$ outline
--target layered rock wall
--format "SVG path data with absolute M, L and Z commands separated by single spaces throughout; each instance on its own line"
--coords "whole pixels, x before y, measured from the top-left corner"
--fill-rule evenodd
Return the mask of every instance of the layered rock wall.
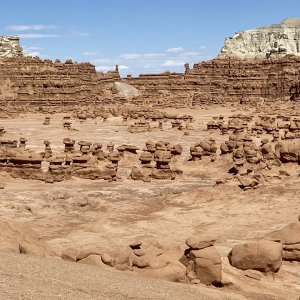
M 186 64 L 184 73 L 176 73 L 166 72 L 159 74 L 143 74 L 136 78 L 129 76 L 121 80 L 118 70 L 104 74 L 96 72 L 95 67 L 88 63 L 74 63 L 69 60 L 64 63 L 23 56 L 17 37 L 7 37 L 0 39 L 0 55 L 4 53 L 0 59 L 0 105 L 14 105 L 18 108 L 27 106 L 36 107 L 55 107 L 59 110 L 72 106 L 88 105 L 92 104 L 115 105 L 132 104 L 136 106 L 169 107 L 190 107 L 203 104 L 244 103 L 256 104 L 264 102 L 285 101 L 298 101 L 300 97 L 300 54 L 299 50 L 300 30 L 300 19 L 288 19 L 278 24 L 238 33 L 233 38 L 227 39 L 221 53 L 216 59 L 196 64 L 191 68 Z
M 109 72 L 105 74 L 96 72 L 95 67 L 88 63 L 74 63 L 69 60 L 63 63 L 58 60 L 54 62 L 37 58 L 21 56 L 22 57 L 4 58 L 0 58 L 0 105 L 4 106 L 10 104 L 18 106 L 30 105 L 33 106 L 45 106 L 43 105 L 62 106 L 88 104 L 107 102 L 111 100 L 112 94 L 111 89 L 114 82 L 120 79 L 118 71 Z
M 117 71 L 104 74 L 96 72 L 93 65 L 86 63 L 79 64 L 68 61 L 64 64 L 59 61 L 54 62 L 28 57 L 0 58 L 0 106 L 11 105 L 22 107 L 29 105 L 37 107 L 41 106 L 68 107 L 76 105 L 103 104 L 116 104 L 129 103 L 142 106 L 165 107 L 189 107 L 202 104 L 239 103 L 255 103 L 292 100 L 298 102 L 300 91 L 300 57 L 288 55 L 283 57 L 272 57 L 268 59 L 242 59 L 230 57 L 220 58 L 196 64 L 191 69 L 187 68 L 185 73 L 172 73 L 166 72 L 161 74 L 147 75 L 141 75 L 136 78 L 129 77 L 121 80 Z M 114 92 L 114 84 L 117 80 L 134 86 L 139 92 L 138 96 L 133 96 L 129 100 Z
M 137 102 L 161 106 L 169 106 L 174 107 L 191 106 L 203 104 L 224 103 L 232 102 L 237 103 L 254 103 L 266 101 L 286 101 L 290 100 L 297 101 L 299 97 L 300 69 L 300 57 L 289 55 L 282 57 L 278 57 L 246 59 L 231 57 L 218 58 L 213 60 L 195 64 L 191 69 L 187 67 L 185 73 L 166 73 L 150 75 L 141 75 L 137 78 L 127 78 L 123 80 L 140 90 L 140 97 Z

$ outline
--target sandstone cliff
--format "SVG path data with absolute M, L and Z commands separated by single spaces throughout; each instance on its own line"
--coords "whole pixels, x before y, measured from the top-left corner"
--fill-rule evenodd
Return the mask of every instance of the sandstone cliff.
M 224 46 L 221 51 L 220 55 L 221 57 L 228 56 L 233 56 L 245 58 L 262 57 L 268 57 L 271 55 L 284 55 L 289 54 L 300 55 L 300 19 L 289 18 L 282 21 L 281 23 L 240 32 L 238 32 L 232 37 L 226 38 Z
M 0 36 L 0 57 L 10 57 L 19 56 L 23 54 L 22 49 L 20 46 L 19 37 L 17 36 Z

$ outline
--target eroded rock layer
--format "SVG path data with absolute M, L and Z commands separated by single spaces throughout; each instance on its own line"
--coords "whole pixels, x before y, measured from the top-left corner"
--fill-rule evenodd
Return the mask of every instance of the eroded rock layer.
M 47 105 L 62 106 L 86 104 L 90 104 L 109 101 L 112 94 L 111 89 L 114 82 L 120 78 L 117 71 L 108 72 L 107 74 L 97 72 L 92 64 L 86 63 L 73 63 L 70 59 L 63 63 L 58 60 L 54 62 L 50 60 L 42 60 L 38 58 L 21 56 L 8 58 L 6 57 L 0 59 L 0 105 L 14 104 L 12 105 L 22 106 L 30 104 L 34 106 L 42 106 Z
M 53 107 L 56 111 L 65 110 L 75 106 L 102 105 L 116 105 L 131 104 L 141 107 L 149 106 L 156 107 L 191 107 L 204 104 L 245 103 L 256 105 L 265 102 L 299 100 L 300 92 L 300 78 L 299 74 L 300 56 L 292 55 L 273 55 L 266 57 L 244 58 L 227 55 L 222 55 L 215 59 L 195 64 L 191 68 L 186 64 L 184 73 L 176 73 L 166 72 L 159 74 L 142 74 L 136 78 L 129 76 L 121 80 L 118 70 L 105 73 L 98 73 L 91 63 L 73 63 L 70 59 L 63 63 L 59 61 L 42 60 L 37 57 L 27 57 L 18 52 L 14 57 L 0 57 L 0 106 L 14 106 L 16 111 L 22 111 L 25 107 L 42 108 Z M 290 25 L 291 21 L 285 23 Z
M 141 75 L 137 78 L 130 78 L 123 79 L 128 83 L 136 87 L 140 90 L 141 96 L 137 100 L 147 104 L 175 107 L 192 106 L 203 104 L 224 103 L 230 102 L 239 103 L 260 103 L 266 101 L 284 101 L 291 100 L 296 101 L 299 97 L 300 88 L 299 86 L 300 78 L 299 74 L 300 62 L 300 57 L 289 55 L 282 57 L 246 59 L 230 57 L 219 58 L 212 60 L 196 64 L 190 69 L 186 64 L 186 69 L 185 73 L 169 73 Z

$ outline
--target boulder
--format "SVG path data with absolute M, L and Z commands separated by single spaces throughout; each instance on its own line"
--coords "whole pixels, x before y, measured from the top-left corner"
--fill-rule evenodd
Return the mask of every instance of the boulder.
M 280 241 L 283 245 L 283 260 L 292 261 L 300 261 L 300 222 L 297 222 L 289 224 L 280 230 L 272 232 L 267 235 L 267 238 Z
M 259 271 L 264 272 L 276 272 L 280 269 L 282 262 L 282 244 L 280 243 L 267 240 L 258 240 L 260 241 L 249 242 L 241 244 L 234 246 L 228 256 L 230 264 L 235 267 L 239 269 L 246 270 L 250 269 Z

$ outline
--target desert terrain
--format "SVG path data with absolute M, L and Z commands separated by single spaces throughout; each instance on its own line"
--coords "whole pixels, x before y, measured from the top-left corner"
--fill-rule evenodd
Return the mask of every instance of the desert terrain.
M 121 76 L 119 72 L 125 65 L 117 65 L 105 73 L 91 63 L 47 58 L 23 51 L 18 35 L 0 36 L 0 299 L 223 299 L 300 300 L 300 56 L 299 51 L 300 19 L 290 18 L 279 23 L 237 33 L 226 40 L 218 56 L 213 59 L 192 64 L 180 62 L 184 71 Z M 172 55 L 181 59 L 184 49 L 178 47 L 166 50 L 163 56 Z M 44 26 L 12 26 L 21 30 L 41 30 Z M 147 55 L 126 55 L 131 59 Z
M 48 183 L 44 181 L 13 178 L 6 172 L 1 172 L 0 216 L 2 221 L 11 221 L 29 225 L 37 234 L 42 242 L 57 253 L 68 250 L 67 260 L 73 260 L 74 252 L 110 253 L 137 240 L 150 243 L 156 241 L 163 246 L 184 248 L 187 237 L 207 234 L 216 240 L 215 245 L 222 258 L 225 275 L 222 297 L 234 300 L 237 295 L 257 299 L 296 299 L 300 292 L 300 265 L 296 262 L 283 264 L 278 275 L 265 275 L 259 280 L 235 274 L 230 269 L 227 257 L 233 246 L 262 238 L 268 233 L 282 228 L 298 219 L 300 202 L 299 179 L 299 168 L 290 162 L 283 167 L 289 171 L 289 175 L 280 177 L 278 171 L 274 170 L 270 180 L 254 189 L 242 189 L 228 172 L 232 165 L 232 161 L 228 156 L 222 157 L 218 149 L 216 158 L 213 162 L 209 156 L 197 161 L 190 160 L 190 146 L 199 141 L 214 138 L 219 145 L 228 139 L 228 135 L 207 130 L 207 123 L 221 115 L 227 120 L 232 115 L 242 113 L 258 118 L 258 113 L 251 106 L 246 112 L 236 107 L 208 107 L 204 109 L 181 109 L 180 114 L 192 115 L 193 119 L 190 130 L 180 130 L 172 127 L 170 121 L 164 122 L 162 129 L 157 129 L 157 122 L 150 122 L 150 126 L 154 129 L 146 133 L 130 133 L 127 129 L 134 122 L 110 115 L 105 121 L 100 117 L 83 120 L 71 117 L 73 131 L 63 127 L 65 113 L 51 114 L 51 121 L 49 125 L 42 125 L 46 115 L 34 113 L 22 114 L 16 117 L 1 119 L 1 124 L 6 130 L 2 137 L 17 141 L 20 137 L 27 139 L 26 149 L 35 152 L 44 152 L 44 140 L 50 141 L 53 156 L 64 151 L 63 139 L 68 137 L 76 141 L 84 140 L 105 145 L 112 143 L 116 146 L 126 144 L 134 145 L 141 149 L 147 141 L 170 141 L 175 144 L 180 143 L 182 147 L 182 155 L 172 158 L 172 165 L 183 170 L 174 180 L 166 179 L 146 181 L 130 179 L 132 166 L 139 164 L 137 154 L 125 153 L 119 162 L 116 181 L 92 180 L 75 177 L 61 182 Z M 199 297 L 204 293 L 203 299 L 221 299 L 221 294 L 213 289 L 206 292 L 201 284 L 197 284 L 190 292 L 192 299 Z M 25 298 L 36 297 L 40 293 L 46 299 L 56 298 L 50 291 L 38 291 L 35 287 Z M 144 297 L 151 299 L 181 299 L 181 290 L 174 296 L 161 296 L 156 293 Z M 87 292 L 87 299 L 117 298 L 111 290 L 108 298 L 102 292 L 97 297 L 91 292 Z M 41 261 L 29 258 L 24 261 L 40 272 L 39 265 Z M 79 300 L 81 291 L 75 292 L 75 282 L 69 288 Z M 179 110 L 165 109 L 162 113 L 176 114 Z M 90 281 L 97 286 L 97 276 L 111 276 L 100 273 Z M 80 269 L 74 269 L 74 281 L 78 280 L 76 274 L 85 271 Z M 66 289 L 62 289 L 62 299 L 70 297 Z M 42 168 L 46 172 L 48 162 L 44 162 Z M 158 283 L 152 284 L 162 284 L 164 292 L 168 283 Z M 264 134 L 256 140 L 265 137 L 270 137 L 270 134 Z M 93 266 L 92 274 L 97 274 L 97 270 Z M 82 290 L 86 289 L 86 283 L 82 282 Z M 66 268 L 76 268 L 68 263 Z M 128 296 L 117 294 L 120 299 Z M 63 275 L 54 273 L 53 278 Z M 219 180 L 223 180 L 222 184 L 215 184 Z M 25 284 L 17 280 L 16 285 Z M 135 280 L 128 274 L 128 280 Z M 50 267 L 51 261 L 44 262 Z

